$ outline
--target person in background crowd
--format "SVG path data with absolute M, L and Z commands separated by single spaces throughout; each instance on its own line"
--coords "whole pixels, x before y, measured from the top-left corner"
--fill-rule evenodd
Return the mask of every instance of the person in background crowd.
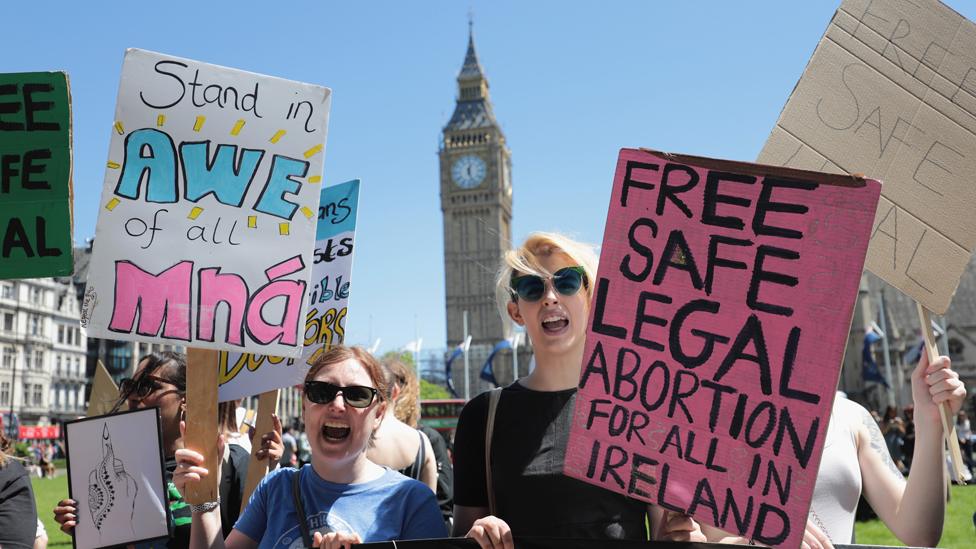
M 430 442 L 436 464 L 436 494 L 439 506 L 449 531 L 453 524 L 453 466 L 446 442 L 439 432 L 429 427 L 419 424 L 420 414 L 420 387 L 419 382 L 412 369 L 407 367 L 402 361 L 395 359 L 381 361 L 388 376 L 387 380 L 395 385 L 394 394 L 394 411 L 396 418 L 405 424 L 424 433 Z
M 171 535 L 166 540 L 166 546 L 172 548 L 184 548 L 189 545 L 190 527 L 190 508 L 172 482 L 173 475 L 177 465 L 175 457 L 176 451 L 183 446 L 180 424 L 184 416 L 186 381 L 186 355 L 174 352 L 151 353 L 141 359 L 134 377 L 121 381 L 119 398 L 113 410 L 117 411 L 126 402 L 130 410 L 154 407 L 159 407 L 162 433 L 163 452 L 165 457 L 165 475 L 172 524 Z M 222 478 L 219 489 L 222 494 L 236 493 L 232 498 L 229 494 L 221 508 L 221 513 L 231 524 L 238 516 L 240 511 L 241 493 L 246 476 L 247 460 L 238 460 L 228 468 L 228 475 Z M 72 534 L 77 520 L 77 503 L 70 499 L 62 499 L 54 510 L 55 519 L 64 533 Z M 262 459 L 278 458 L 281 454 L 280 433 L 274 433 L 268 437 L 267 447 L 259 450 L 258 457 Z
M 973 458 L 972 453 L 973 449 L 972 432 L 970 421 L 965 410 L 960 410 L 956 416 L 955 428 L 961 451 L 963 460 L 967 468 L 973 470 Z
M 845 398 L 835 398 L 802 547 L 806 549 L 832 548 L 835 543 L 853 543 L 854 517 L 861 491 L 878 516 L 901 542 L 910 546 L 935 547 L 941 538 L 945 512 L 946 497 L 944 477 L 943 432 L 938 406 L 947 405 L 952 414 L 957 413 L 965 399 L 966 390 L 957 373 L 951 369 L 949 357 L 942 356 L 930 364 L 925 352 L 911 376 L 916 440 L 911 471 L 906 479 L 891 457 L 880 428 L 871 413 L 858 404 Z M 749 543 L 746 539 L 730 536 L 706 527 L 710 541 Z
M 272 472 L 262 480 L 226 541 L 217 534 L 222 528 L 217 502 L 196 506 L 192 516 L 191 548 L 232 548 L 312 546 L 328 549 L 364 542 L 443 537 L 446 532 L 432 492 L 421 483 L 370 461 L 365 454 L 379 425 L 383 422 L 388 392 L 381 368 L 374 358 L 362 348 L 334 346 L 316 360 L 305 378 L 303 414 L 312 449 L 311 464 L 299 469 L 285 467 Z M 209 474 L 203 464 L 203 455 L 191 449 L 180 449 L 176 454 L 179 464 L 173 480 L 181 490 Z
M 284 450 L 280 458 L 280 465 L 284 467 L 295 467 L 297 464 L 297 441 L 294 436 L 292 427 L 290 424 L 284 426 L 283 430 L 282 441 Z
M 912 459 L 914 454 L 915 440 L 914 407 L 910 404 L 904 407 L 903 413 L 905 429 L 904 442 L 902 446 L 903 454 L 903 461 L 906 469 L 910 471 L 912 464 Z
M 886 410 L 885 415 L 880 427 L 889 453 L 898 470 L 904 474 L 908 471 L 903 462 L 903 450 L 905 427 L 903 420 L 898 416 L 896 408 L 892 406 L 888 406 Z
M 399 360 L 384 360 L 380 362 L 388 391 L 384 419 L 375 432 L 374 442 L 367 451 L 367 457 L 375 463 L 390 467 L 408 477 L 421 481 L 436 493 L 437 485 L 437 466 L 430 440 L 423 433 L 399 420 L 394 411 L 396 400 L 401 392 L 401 386 L 396 383 L 398 377 L 404 376 L 407 369 Z
M 35 540 L 37 517 L 34 495 L 29 475 L 20 461 L 9 454 L 11 444 L 0 430 L 0 548 L 32 549 Z
M 297 455 L 299 467 L 302 467 L 310 462 L 311 456 L 311 448 L 307 434 L 303 428 L 298 437 L 297 442 L 298 450 Z
M 466 404 L 458 421 L 455 442 L 454 534 L 474 538 L 482 548 L 514 548 L 513 535 L 602 539 L 648 540 L 647 524 L 654 539 L 705 541 L 700 528 L 690 517 L 671 513 L 561 474 L 581 370 L 589 305 L 598 261 L 593 248 L 554 233 L 532 233 L 521 247 L 505 253 L 496 282 L 496 301 L 503 319 L 523 326 L 534 348 L 536 366 L 532 373 L 500 391 L 490 449 L 490 463 L 486 463 L 486 432 L 489 421 L 489 393 L 482 393 Z

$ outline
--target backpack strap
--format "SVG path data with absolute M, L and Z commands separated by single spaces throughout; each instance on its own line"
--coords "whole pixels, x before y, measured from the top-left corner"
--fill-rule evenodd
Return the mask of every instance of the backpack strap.
M 420 480 L 423 472 L 426 456 L 425 439 L 421 431 L 417 430 L 420 444 L 415 460 L 410 470 L 411 475 L 410 476 L 415 479 Z
M 301 500 L 300 491 L 300 478 L 302 470 L 301 467 L 292 478 L 292 492 L 295 510 L 298 516 L 299 527 L 301 532 L 304 543 L 304 547 L 309 548 L 313 548 L 313 542 L 312 537 L 309 531 L 306 519 L 306 514 Z
M 485 441 L 485 468 L 487 488 L 487 493 L 489 505 L 489 515 L 495 515 L 496 511 L 496 504 L 492 478 L 491 455 L 491 447 L 496 413 L 500 398 L 502 389 L 501 387 L 496 387 L 489 392 L 489 403 L 486 426 Z

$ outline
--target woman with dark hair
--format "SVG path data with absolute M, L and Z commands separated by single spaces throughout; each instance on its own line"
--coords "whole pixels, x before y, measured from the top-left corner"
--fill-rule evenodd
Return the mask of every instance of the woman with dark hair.
M 7 453 L 11 444 L 0 431 L 0 547 L 9 548 L 30 549 L 34 542 L 37 522 L 36 507 L 30 477 L 20 461 Z
M 303 414 L 311 448 L 311 463 L 299 469 L 281 468 L 267 475 L 258 486 L 243 513 L 226 540 L 216 534 L 222 530 L 222 518 L 216 511 L 219 502 L 206 503 L 193 508 L 191 547 L 198 549 L 210 547 L 239 549 L 261 547 L 317 547 L 331 549 L 363 542 L 444 537 L 446 533 L 433 492 L 419 482 L 368 460 L 366 452 L 384 416 L 388 394 L 383 373 L 375 358 L 361 348 L 337 346 L 321 354 L 305 377 Z M 208 475 L 209 471 L 202 466 L 203 455 L 191 449 L 180 449 L 176 454 L 179 464 L 173 480 L 180 489 Z
M 186 360 L 184 354 L 166 351 L 147 355 L 141 359 L 135 375 L 131 378 L 123 379 L 119 388 L 119 397 L 111 412 L 119 411 L 125 403 L 129 409 L 159 407 L 162 436 L 162 447 L 165 459 L 165 476 L 173 529 L 166 546 L 173 548 L 188 547 L 190 537 L 190 509 L 171 481 L 177 466 L 175 455 L 178 449 L 184 447 L 180 427 L 185 409 L 186 377 Z M 219 488 L 224 504 L 220 507 L 221 514 L 230 525 L 239 515 L 249 455 L 238 446 L 232 445 L 228 451 L 227 462 Z M 72 534 L 76 523 L 77 502 L 64 498 L 54 510 L 55 518 L 65 533 Z M 259 459 L 275 458 L 281 454 L 280 432 L 264 435 L 264 445 L 258 454 Z

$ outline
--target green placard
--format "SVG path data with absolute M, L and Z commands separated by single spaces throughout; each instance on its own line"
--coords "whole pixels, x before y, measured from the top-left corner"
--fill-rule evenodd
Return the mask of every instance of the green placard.
M 65 72 L 40 72 L 0 74 L 0 279 L 71 275 L 73 270 L 72 249 L 71 115 L 68 78 Z

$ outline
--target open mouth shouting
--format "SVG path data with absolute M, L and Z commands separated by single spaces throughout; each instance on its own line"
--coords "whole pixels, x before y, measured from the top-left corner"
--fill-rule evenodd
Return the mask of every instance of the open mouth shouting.
M 326 441 L 335 442 L 341 441 L 349 437 L 351 430 L 348 424 L 339 422 L 326 422 L 323 426 L 321 431 L 323 437 Z
M 558 312 L 553 312 L 544 316 L 541 323 L 542 325 L 543 332 L 548 335 L 556 335 L 565 331 L 569 325 L 569 319 L 564 313 Z

